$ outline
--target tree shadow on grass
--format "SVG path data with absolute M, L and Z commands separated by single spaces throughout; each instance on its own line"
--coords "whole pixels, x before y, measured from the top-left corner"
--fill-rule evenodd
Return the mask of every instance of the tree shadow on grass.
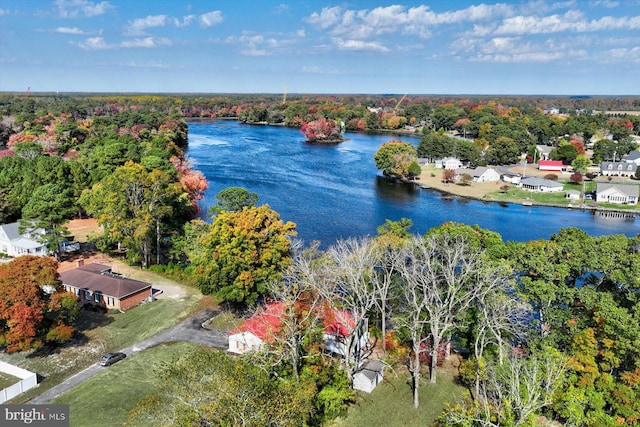
M 105 326 L 113 322 L 113 318 L 109 315 L 105 309 L 88 304 L 83 306 L 78 317 L 73 325 L 75 329 L 72 339 L 67 342 L 62 344 L 48 343 L 41 348 L 28 355 L 27 358 L 42 358 L 59 353 L 65 349 L 73 347 L 81 347 L 89 343 L 90 339 L 84 332 L 100 327 Z

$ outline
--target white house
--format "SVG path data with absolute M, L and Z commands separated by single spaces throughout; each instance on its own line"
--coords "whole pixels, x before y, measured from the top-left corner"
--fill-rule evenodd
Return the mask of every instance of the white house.
M 616 204 L 627 204 L 634 205 L 638 203 L 639 195 L 639 185 L 627 185 L 604 183 L 598 183 L 596 189 L 596 202 L 604 202 Z
M 554 147 L 546 145 L 536 145 L 536 149 L 538 153 L 538 159 L 543 160 L 550 160 L 550 154 Z
M 580 200 L 580 191 L 574 190 L 567 190 L 565 194 L 565 198 L 570 199 L 568 200 L 575 201 Z
M 521 175 L 517 173 L 508 172 L 504 172 L 501 176 L 501 180 L 504 182 L 510 183 L 518 185 L 520 183 L 521 179 Z
M 462 162 L 457 158 L 452 157 L 448 157 L 448 158 L 439 159 L 435 161 L 435 166 L 436 168 L 445 169 L 450 169 L 454 170 L 462 167 Z
M 564 190 L 564 188 L 562 184 L 552 180 L 545 179 L 534 177 L 527 177 L 523 178 L 518 186 L 524 189 L 529 191 L 542 192 L 560 192 Z
M 627 163 L 633 163 L 637 165 L 640 165 L 640 151 L 631 151 L 631 152 L 627 154 L 622 157 L 622 162 Z
M 473 182 L 491 182 L 500 180 L 500 174 L 496 170 L 492 168 L 483 167 L 479 167 L 475 169 L 461 168 L 456 169 L 456 179 L 459 180 L 461 179 L 462 175 L 467 174 L 472 177 Z
M 369 360 L 363 364 L 355 374 L 353 378 L 353 387 L 354 389 L 363 391 L 370 394 L 383 379 L 383 373 L 384 365 L 380 360 L 372 359 L 374 360 Z
M 19 222 L 0 225 L 0 252 L 12 257 L 16 257 L 22 255 L 29 255 L 44 256 L 48 255 L 48 251 L 46 245 L 40 242 L 39 239 L 44 233 L 43 229 L 28 230 L 21 234 L 19 231 Z
M 634 176 L 639 165 L 633 162 L 601 162 L 600 169 L 601 175 L 606 176 L 612 176 L 627 177 Z

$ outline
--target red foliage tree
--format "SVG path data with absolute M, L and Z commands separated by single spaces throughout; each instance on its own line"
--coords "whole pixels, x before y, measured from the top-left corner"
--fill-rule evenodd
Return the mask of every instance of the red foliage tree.
M 308 142 L 328 142 L 332 143 L 339 142 L 343 140 L 339 126 L 332 120 L 321 118 L 302 125 L 301 131 L 306 137 Z

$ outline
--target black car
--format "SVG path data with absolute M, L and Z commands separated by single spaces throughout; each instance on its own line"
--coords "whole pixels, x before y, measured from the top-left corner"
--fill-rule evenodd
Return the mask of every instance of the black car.
M 102 366 L 108 366 L 116 362 L 125 358 L 126 358 L 126 354 L 118 352 L 114 353 L 108 353 L 104 355 L 100 358 L 99 363 Z

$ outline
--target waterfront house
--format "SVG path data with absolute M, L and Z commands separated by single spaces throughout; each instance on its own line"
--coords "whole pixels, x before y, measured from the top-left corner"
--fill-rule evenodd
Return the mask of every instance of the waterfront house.
M 521 180 L 518 186 L 524 189 L 529 191 L 540 192 L 561 192 L 564 188 L 562 184 L 552 180 L 545 179 L 534 177 L 526 177 Z
M 17 222 L 0 225 L 0 253 L 13 257 L 24 255 L 46 256 L 49 252 L 46 245 L 40 241 L 44 234 L 44 230 L 40 228 L 34 229 L 25 229 L 21 234 L 19 229 L 21 225 Z
M 501 176 L 501 180 L 504 182 L 510 183 L 518 185 L 519 184 L 521 180 L 521 176 L 519 173 L 507 172 L 503 172 Z
M 479 167 L 475 169 L 464 168 L 460 168 L 456 169 L 456 180 L 461 180 L 461 178 L 465 173 L 472 177 L 473 182 L 491 182 L 500 180 L 500 174 L 496 170 L 492 168 L 483 167 Z
M 84 264 L 83 260 L 79 260 L 77 268 L 60 273 L 60 278 L 66 291 L 74 293 L 78 298 L 81 304 L 90 304 L 104 308 L 124 311 L 150 299 L 152 295 L 152 284 L 128 278 L 120 274 L 113 272 L 110 266 L 97 263 Z
M 638 203 L 640 188 L 638 185 L 628 185 L 605 183 L 597 183 L 596 192 L 596 202 L 604 202 L 616 204 L 627 204 L 634 205 Z
M 567 190 L 564 197 L 572 201 L 576 201 L 580 200 L 580 191 L 574 190 Z
M 639 165 L 635 163 L 631 162 L 601 162 L 600 169 L 601 175 L 606 176 L 610 176 L 627 177 L 634 176 Z
M 449 169 L 453 170 L 461 168 L 463 165 L 461 161 L 457 158 L 451 157 L 447 157 L 449 158 L 437 159 L 435 162 L 435 168 L 445 169 Z
M 566 170 L 566 166 L 564 165 L 562 161 L 556 160 L 540 160 L 538 164 L 538 169 L 541 171 L 550 171 L 561 172 L 565 170 Z

